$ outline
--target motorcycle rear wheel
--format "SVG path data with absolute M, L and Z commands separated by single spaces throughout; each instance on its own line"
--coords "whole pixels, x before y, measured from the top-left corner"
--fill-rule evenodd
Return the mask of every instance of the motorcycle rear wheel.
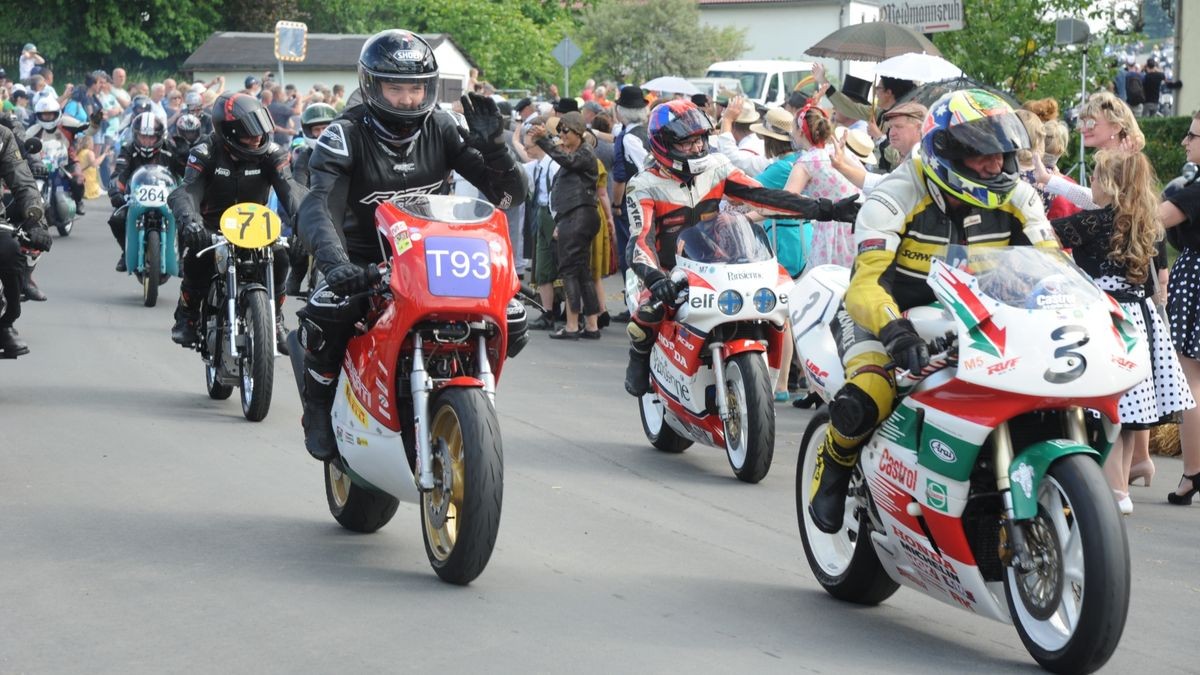
M 269 313 L 269 299 L 263 290 L 247 292 L 243 297 L 242 310 L 242 328 L 245 332 L 245 341 L 241 353 L 241 400 L 244 417 L 250 421 L 261 421 L 267 416 L 271 402 L 274 370 L 275 336 Z
M 161 256 L 161 233 L 156 230 L 148 230 L 145 238 L 144 265 L 142 274 L 143 294 L 143 304 L 147 307 L 155 307 L 158 297 L 158 288 L 160 284 Z
M 775 436 L 775 421 L 772 388 L 765 362 L 760 353 L 746 352 L 734 356 L 725 364 L 725 371 L 728 405 L 735 416 L 724 423 L 727 459 L 737 478 L 746 483 L 758 483 L 768 474 L 772 462 Z
M 500 521 L 503 492 L 503 452 L 498 420 L 486 394 L 481 389 L 452 387 L 438 393 L 432 404 L 430 433 L 433 450 L 434 489 L 422 493 L 420 506 L 425 547 L 430 564 L 443 581 L 460 585 L 467 585 L 484 570 L 494 549 Z
M 666 423 L 664 405 L 658 394 L 653 389 L 639 398 L 639 412 L 644 433 L 654 448 L 663 452 L 672 453 L 681 453 L 692 445 L 693 441 L 680 435 Z
M 817 581 L 830 595 L 843 601 L 866 605 L 877 605 L 892 595 L 900 587 L 883 568 L 871 542 L 864 514 L 860 520 L 854 518 L 855 501 L 848 496 L 845 528 L 832 535 L 820 531 L 812 521 L 807 509 L 811 495 L 811 484 L 818 449 L 824 439 L 829 421 L 829 413 L 824 410 L 817 413 L 809 423 L 802 438 L 796 476 L 796 506 L 800 533 L 807 561 Z M 860 471 L 856 468 L 848 494 L 864 488 Z
M 1025 526 L 1026 537 L 1034 554 L 1043 561 L 1037 570 L 1021 575 L 1013 566 L 1006 570 L 1005 593 L 1013 624 L 1028 651 L 1042 667 L 1052 672 L 1092 672 L 1106 664 L 1120 641 L 1127 617 L 1130 595 L 1130 558 L 1126 530 L 1099 466 L 1092 457 L 1071 454 L 1054 462 L 1038 487 L 1039 514 Z
M 325 462 L 325 490 L 330 513 L 343 528 L 360 533 L 373 533 L 388 523 L 397 511 L 399 500 L 381 491 L 361 486 L 353 482 L 349 474 L 341 470 L 337 462 Z

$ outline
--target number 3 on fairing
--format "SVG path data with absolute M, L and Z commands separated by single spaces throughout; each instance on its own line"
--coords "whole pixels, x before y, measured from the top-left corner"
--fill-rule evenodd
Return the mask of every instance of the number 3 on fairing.
M 1060 384 L 1070 382 L 1081 376 L 1086 369 L 1087 363 L 1086 358 L 1078 352 L 1072 350 L 1082 347 L 1088 343 L 1090 339 L 1084 326 L 1069 325 L 1056 328 L 1051 334 L 1051 339 L 1056 342 L 1066 340 L 1073 340 L 1056 348 L 1054 352 L 1055 363 L 1044 374 L 1044 380 L 1054 384 Z M 1071 339 L 1078 335 L 1078 339 Z

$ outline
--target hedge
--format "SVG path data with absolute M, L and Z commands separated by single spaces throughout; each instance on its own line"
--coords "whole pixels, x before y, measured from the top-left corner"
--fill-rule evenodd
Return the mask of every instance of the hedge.
M 1186 160 L 1186 154 L 1181 142 L 1190 128 L 1191 116 L 1180 116 L 1176 117 L 1164 117 L 1138 118 L 1139 125 L 1146 138 L 1145 154 L 1150 160 L 1161 184 L 1165 184 L 1180 174 L 1181 169 Z

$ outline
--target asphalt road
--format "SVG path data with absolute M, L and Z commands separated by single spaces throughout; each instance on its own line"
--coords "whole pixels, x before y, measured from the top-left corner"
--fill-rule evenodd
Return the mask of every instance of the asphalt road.
M 829 599 L 809 574 L 797 530 L 793 493 L 797 447 L 810 413 L 780 406 L 775 464 L 761 485 L 745 485 L 734 479 L 722 453 L 696 446 L 680 456 L 657 453 L 643 438 L 633 400 L 620 389 L 627 340 L 611 327 L 599 342 L 557 343 L 539 333 L 501 379 L 497 404 L 506 450 L 504 508 L 497 548 L 485 573 L 465 589 L 441 583 L 427 565 L 416 507 L 405 504 L 387 527 L 372 536 L 342 531 L 326 510 L 321 467 L 302 450 L 298 400 L 286 360 L 277 361 L 275 394 L 269 417 L 259 424 L 244 421 L 237 400 L 213 401 L 205 395 L 201 361 L 168 340 L 178 281 L 170 281 L 157 308 L 143 308 L 135 279 L 112 271 L 117 250 L 106 227 L 104 202 L 95 200 L 69 240 L 58 238 L 35 275 L 51 301 L 27 304 L 19 327 L 33 352 L 0 367 L 0 673 L 343 672 L 689 672 L 1029 672 L 1035 668 L 1012 627 L 973 616 L 904 589 L 877 608 L 854 607 Z M 1194 649 L 1200 589 L 1200 507 L 1177 508 L 1163 501 L 1182 468 L 1177 460 L 1161 460 L 1154 488 L 1133 488 L 1136 511 L 1126 522 L 1132 545 L 1134 595 L 1125 634 L 1107 672 L 1199 672 Z

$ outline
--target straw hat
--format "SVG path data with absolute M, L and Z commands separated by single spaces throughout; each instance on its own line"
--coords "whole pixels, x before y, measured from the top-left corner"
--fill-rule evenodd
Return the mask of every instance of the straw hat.
M 878 159 L 875 146 L 870 137 L 867 133 L 857 129 L 845 129 L 844 133 L 845 137 L 845 147 L 856 157 L 865 164 L 873 165 L 878 163 Z
M 751 124 L 750 130 L 758 135 L 772 138 L 782 141 L 789 141 L 794 127 L 794 119 L 792 115 L 781 108 L 768 108 L 760 122 Z
M 760 115 L 755 108 L 753 102 L 747 99 L 744 104 L 741 112 L 735 121 L 737 124 L 752 124 L 756 122 L 760 119 Z

